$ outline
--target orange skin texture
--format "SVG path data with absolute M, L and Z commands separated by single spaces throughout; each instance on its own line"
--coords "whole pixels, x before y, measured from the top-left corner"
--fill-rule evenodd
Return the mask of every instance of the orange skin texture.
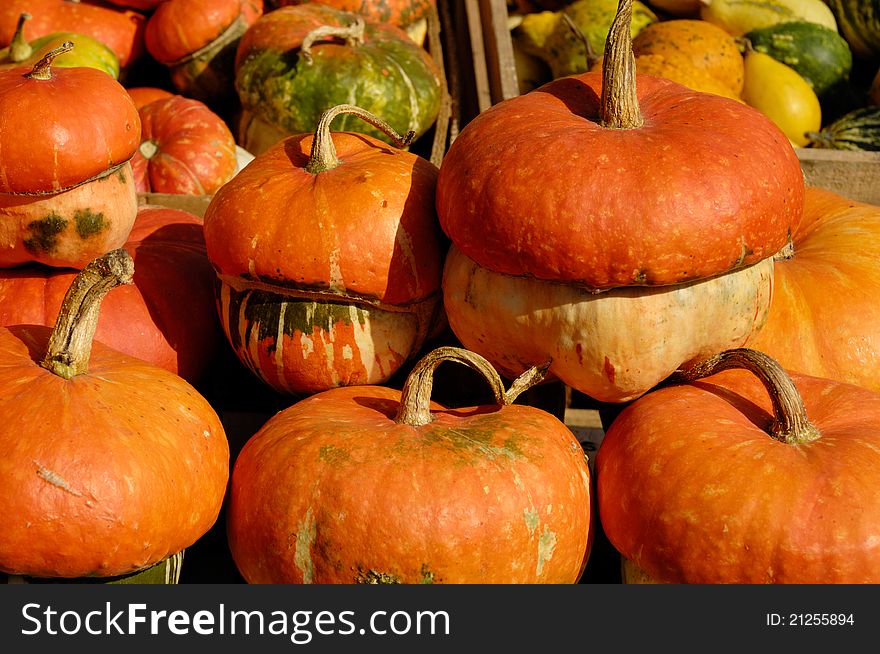
M 132 162 L 138 192 L 150 192 L 197 195 L 212 194 L 234 176 L 237 166 L 235 140 L 224 120 L 200 100 L 175 95 L 171 97 L 161 98 L 140 108 L 139 112 L 142 128 L 141 134 L 142 142 L 152 141 L 158 150 L 148 160 L 139 148 L 135 153 Z
M 601 74 L 590 72 L 553 81 L 530 93 L 498 103 L 472 120 L 454 141 L 442 163 L 437 190 L 438 215 L 444 230 L 461 251 L 479 264 L 494 271 L 603 289 L 633 285 L 664 285 L 712 276 L 772 256 L 782 247 L 799 222 L 803 207 L 804 185 L 798 158 L 784 134 L 760 112 L 728 98 L 694 91 L 665 79 L 639 74 L 636 87 L 644 125 L 634 129 L 609 129 L 598 125 Z
M 717 80 L 729 89 L 734 96 L 742 92 L 744 80 L 744 62 L 734 37 L 718 26 L 705 20 L 687 19 L 672 19 L 658 22 L 647 26 L 633 39 L 632 47 L 635 57 L 647 54 L 659 55 L 671 61 L 679 60 L 683 65 L 706 74 Z
M 4 418 L 0 438 L 0 500 L 5 524 L 0 536 L 0 570 L 6 573 L 48 577 L 114 576 L 145 568 L 189 546 L 210 529 L 220 512 L 229 474 L 229 448 L 221 422 L 207 401 L 178 376 L 94 342 L 88 371 L 67 381 L 38 365 L 46 347 L 49 329 L 39 326 L 18 326 L 0 329 L 0 394 Z
M 242 13 L 241 0 L 168 0 L 157 8 L 148 20 L 145 33 L 145 42 L 147 50 L 161 64 L 170 64 L 208 45 L 218 38 Z
M 763 329 L 748 342 L 747 346 L 769 353 L 786 368 L 804 373 L 859 385 L 876 391 L 880 389 L 880 278 L 880 207 L 852 201 L 824 189 L 808 188 L 803 221 L 793 235 L 793 258 L 776 261 L 774 269 L 775 289 L 767 321 Z
M 313 136 L 307 135 L 288 137 L 260 155 L 216 193 L 205 213 L 205 236 L 210 260 L 220 275 L 259 280 L 279 286 L 324 293 L 337 297 L 359 297 L 399 306 L 425 299 L 439 290 L 445 245 L 435 216 L 434 197 L 437 168 L 425 159 L 361 134 L 334 132 L 332 137 L 341 165 L 316 174 L 306 171 Z
M 116 54 L 123 69 L 140 58 L 145 53 L 144 34 L 147 18 L 143 13 L 116 7 L 110 7 L 98 2 L 83 0 L 77 3 L 66 0 L 5 0 L 0 7 L 0 47 L 5 47 L 11 42 L 20 14 L 26 11 L 33 16 L 25 25 L 24 32 L 27 41 L 59 31 L 69 31 L 84 34 L 103 42 Z
M 156 100 L 166 98 L 176 94 L 172 92 L 161 88 L 155 87 L 142 86 L 140 87 L 132 87 L 126 88 L 136 107 L 139 111 L 144 106 Z
M 769 395 L 752 374 L 739 370 L 723 372 L 691 384 L 662 388 L 640 398 L 617 417 L 608 430 L 595 460 L 600 520 L 613 546 L 657 581 L 675 583 L 880 583 L 880 483 L 880 394 L 852 385 L 790 373 L 802 397 L 809 420 L 821 433 L 820 439 L 794 446 L 778 441 L 764 431 L 771 419 Z
M 31 68 L 13 68 L 0 71 L 0 193 L 49 193 L 68 189 L 94 177 L 114 166 L 129 161 L 140 142 L 140 121 L 136 107 L 123 86 L 101 70 L 82 68 L 52 68 L 50 80 L 30 79 L 24 76 Z
M 371 572 L 405 583 L 576 583 L 583 571 L 592 542 L 590 476 L 583 452 L 571 433 L 554 416 L 531 407 L 517 405 L 449 410 L 433 404 L 434 421 L 420 428 L 394 422 L 401 393 L 384 387 L 364 386 L 330 390 L 313 396 L 276 415 L 243 447 L 233 471 L 227 521 L 230 549 L 240 572 L 249 583 L 363 583 Z
M 135 261 L 134 284 L 116 288 L 103 299 L 95 339 L 111 347 L 179 375 L 191 383 L 199 380 L 222 344 L 222 335 L 217 322 L 213 285 L 214 275 L 205 251 L 201 222 L 197 216 L 175 209 L 145 206 L 140 209 L 125 247 Z M 45 267 L 29 266 L 0 272 L 0 325 L 34 324 L 54 326 L 63 297 L 74 278 L 76 272 L 55 270 Z
M 166 0 L 103 0 L 107 3 L 122 7 L 134 9 L 141 11 L 151 11 L 159 6 L 159 5 Z
M 432 7 L 436 5 L 436 0 L 323 0 L 322 3 L 340 10 L 347 11 L 361 15 L 372 21 L 387 23 L 402 27 L 406 26 L 428 15 Z M 276 3 L 279 7 L 283 6 L 304 4 L 307 0 L 281 0 Z

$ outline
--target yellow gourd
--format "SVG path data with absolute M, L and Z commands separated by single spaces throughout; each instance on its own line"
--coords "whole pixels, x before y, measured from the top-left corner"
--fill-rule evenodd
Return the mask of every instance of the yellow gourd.
M 821 24 L 837 32 L 837 25 L 833 13 L 823 0 L 701 0 L 700 17 L 721 27 L 734 36 L 740 36 L 755 29 L 766 27 L 785 21 L 805 21 Z
M 810 86 L 795 70 L 764 53 L 750 50 L 745 53 L 745 66 L 744 85 L 741 98 L 749 105 L 759 110 L 769 117 L 786 135 L 794 146 L 804 147 L 810 142 L 804 133 L 821 129 L 821 110 L 819 100 Z

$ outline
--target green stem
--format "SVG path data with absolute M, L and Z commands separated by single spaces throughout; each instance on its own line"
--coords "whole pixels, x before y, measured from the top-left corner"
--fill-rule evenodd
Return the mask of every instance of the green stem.
M 808 419 L 802 397 L 791 378 L 776 360 L 762 352 L 747 348 L 739 348 L 725 351 L 690 367 L 676 372 L 672 381 L 684 383 L 691 382 L 728 369 L 740 368 L 748 370 L 760 380 L 769 394 L 773 408 L 774 420 L 768 432 L 772 437 L 782 442 L 792 445 L 814 441 L 820 437 L 821 433 Z
M 410 131 L 402 136 L 388 124 L 370 112 L 354 105 L 342 104 L 331 108 L 323 112 L 314 133 L 309 161 L 305 167 L 308 172 L 315 174 L 332 169 L 340 164 L 332 138 L 330 128 L 332 122 L 339 114 L 350 114 L 358 117 L 380 130 L 391 138 L 397 147 L 404 148 L 408 146 L 415 137 L 415 131 Z
M 615 129 L 632 129 L 640 127 L 644 122 L 637 99 L 635 58 L 632 49 L 631 23 L 632 15 L 632 0 L 620 0 L 617 12 L 610 28 L 606 42 L 603 63 L 603 75 L 600 114 L 600 124 L 605 127 Z
M 123 249 L 117 249 L 95 259 L 77 274 L 66 294 L 50 337 L 47 352 L 41 362 L 41 366 L 66 379 L 87 372 L 92 343 L 98 320 L 101 302 L 108 292 L 117 286 L 133 282 L 134 264 L 130 255 Z

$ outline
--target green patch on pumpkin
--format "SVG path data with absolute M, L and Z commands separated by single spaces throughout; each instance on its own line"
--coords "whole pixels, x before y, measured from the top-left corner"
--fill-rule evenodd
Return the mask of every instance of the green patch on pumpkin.
M 30 252 L 34 254 L 52 253 L 57 248 L 58 242 L 58 235 L 62 233 L 67 227 L 68 221 L 58 214 L 52 213 L 43 218 L 29 223 L 27 227 L 31 237 L 25 239 L 23 243 L 24 247 Z
M 370 569 L 366 571 L 359 570 L 355 578 L 355 583 L 360 584 L 385 585 L 394 585 L 402 583 L 398 576 Z
M 109 223 L 104 219 L 104 214 L 100 212 L 96 213 L 89 209 L 77 210 L 74 214 L 74 219 L 76 226 L 76 231 L 80 238 L 85 239 L 95 236 L 109 228 Z
M 323 445 L 319 451 L 319 460 L 326 463 L 334 464 L 345 463 L 351 461 L 351 456 L 349 451 L 333 445 Z
M 241 341 L 239 321 L 242 314 L 247 325 L 244 342 L 250 342 L 253 336 L 253 330 L 257 330 L 257 342 L 266 343 L 268 352 L 275 352 L 280 325 L 282 334 L 291 338 L 297 331 L 310 337 L 316 329 L 320 331 L 331 331 L 337 324 L 350 325 L 356 321 L 361 326 L 365 325 L 369 318 L 367 309 L 346 304 L 296 299 L 266 291 L 252 290 L 237 291 L 233 289 L 230 293 L 228 314 L 229 330 L 235 348 L 239 349 L 244 345 Z

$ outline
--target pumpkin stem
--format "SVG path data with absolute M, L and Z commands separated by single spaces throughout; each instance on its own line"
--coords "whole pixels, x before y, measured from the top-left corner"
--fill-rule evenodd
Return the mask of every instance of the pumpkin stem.
M 11 61 L 17 63 L 24 61 L 32 54 L 33 49 L 24 36 L 23 32 L 25 22 L 33 17 L 28 12 L 22 12 L 19 17 L 14 35 L 11 40 L 9 47 L 9 56 Z
M 563 12 L 561 17 L 571 32 L 574 34 L 575 38 L 583 44 L 586 54 L 587 70 L 591 70 L 598 58 L 589 40 L 583 32 L 571 18 L 567 13 Z
M 446 361 L 453 361 L 466 365 L 481 374 L 491 387 L 496 403 L 502 406 L 512 404 L 518 395 L 543 379 L 549 364 L 532 368 L 521 375 L 511 386 L 510 390 L 505 391 L 503 383 L 495 368 L 482 356 L 466 349 L 448 346 L 442 346 L 430 352 L 417 362 L 404 383 L 398 412 L 395 418 L 396 423 L 417 427 L 430 423 L 433 419 L 430 410 L 430 398 L 433 386 L 433 376 L 437 366 Z
M 132 283 L 134 266 L 131 256 L 123 249 L 117 249 L 95 259 L 77 274 L 66 294 L 50 337 L 46 354 L 41 362 L 41 366 L 66 379 L 87 372 L 92 343 L 97 324 L 101 302 L 109 291 L 119 285 Z
M 362 44 L 364 39 L 365 27 L 365 22 L 362 17 L 357 17 L 351 25 L 347 26 L 338 26 L 324 25 L 317 28 L 308 33 L 304 38 L 300 47 L 300 52 L 307 64 L 311 64 L 313 60 L 311 52 L 312 45 L 317 41 L 332 38 L 339 38 L 344 40 L 348 46 L 354 47 Z
M 402 148 L 408 147 L 415 137 L 415 132 L 411 130 L 402 136 L 388 124 L 370 112 L 354 105 L 342 104 L 331 108 L 323 112 L 320 118 L 314 134 L 309 161 L 305 169 L 314 175 L 334 168 L 341 163 L 337 156 L 335 146 L 331 137 L 330 126 L 335 117 L 341 114 L 350 114 L 358 117 L 380 130 L 391 138 L 397 147 Z
M 55 58 L 73 49 L 74 45 L 73 41 L 66 41 L 58 47 L 52 50 L 36 63 L 31 71 L 24 74 L 24 77 L 31 79 L 48 80 L 52 78 L 50 67 Z
M 617 12 L 610 28 L 606 43 L 602 69 L 603 73 L 600 124 L 604 127 L 615 129 L 632 129 L 640 127 L 644 121 L 637 101 L 636 72 L 635 59 L 632 49 L 631 22 L 632 16 L 632 0 L 620 0 Z
M 748 370 L 758 377 L 768 392 L 773 408 L 774 418 L 768 433 L 774 438 L 782 442 L 793 445 L 814 441 L 821 436 L 820 432 L 808 419 L 802 397 L 791 378 L 777 361 L 765 353 L 749 348 L 737 348 L 720 353 L 686 369 L 677 371 L 674 376 L 674 382 L 687 383 L 728 369 L 741 368 Z

